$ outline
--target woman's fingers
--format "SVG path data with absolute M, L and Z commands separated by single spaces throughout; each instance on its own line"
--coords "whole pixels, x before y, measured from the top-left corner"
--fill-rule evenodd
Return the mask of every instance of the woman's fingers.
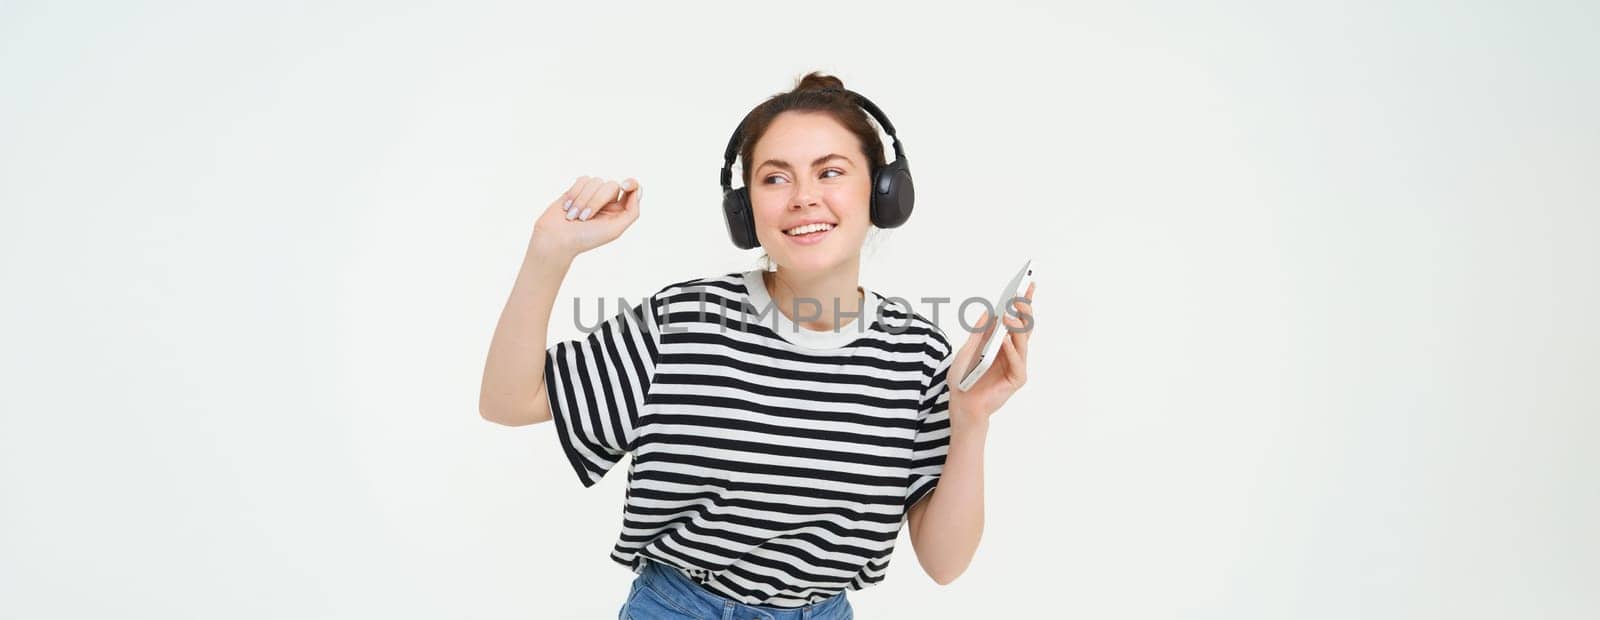
M 630 223 L 638 218 L 639 214 L 639 209 L 642 199 L 642 187 L 636 179 L 631 177 L 624 180 L 622 184 L 622 191 L 625 192 L 626 197 L 621 204 L 622 214 L 627 217 Z
M 584 209 L 588 207 L 589 202 L 595 198 L 604 188 L 607 181 L 603 178 L 584 175 L 577 178 L 569 189 L 562 195 L 559 206 L 563 212 L 565 219 L 572 220 L 580 219 Z
M 635 179 L 629 178 L 619 183 L 607 181 L 599 185 L 595 192 L 584 202 L 574 207 L 574 219 L 585 221 L 602 214 L 623 211 L 628 208 L 628 202 L 636 193 L 639 186 Z
M 1029 316 L 1029 324 L 1025 330 L 1014 332 L 1018 349 L 1025 358 L 1027 354 L 1028 342 L 1036 325 L 1036 319 L 1033 315 L 1031 303 L 1033 298 L 1036 282 L 1032 282 L 1023 297 L 1012 304 L 1019 315 L 1025 314 Z M 1020 317 L 1018 328 L 1022 328 Z
M 1026 382 L 1026 362 L 1023 355 L 1016 346 L 1016 338 L 1021 334 L 1017 333 L 1006 334 L 1002 343 L 1002 353 L 1007 363 L 1007 375 L 1015 385 L 1019 386 Z
M 989 331 L 995 327 L 990 324 L 993 323 L 994 315 L 986 311 L 974 324 L 975 331 L 969 336 L 969 346 L 975 350 L 982 344 L 982 341 Z
M 573 190 L 565 207 L 564 211 L 566 219 L 570 220 L 576 217 L 587 194 L 591 193 L 593 188 L 600 179 L 593 177 L 585 176 L 580 178 L 579 182 Z
M 1019 352 L 1026 351 L 1022 347 L 1022 343 L 1026 336 L 1026 326 L 1020 317 L 1007 315 L 1004 319 L 1007 326 L 1006 343 L 1002 344 L 1003 348 L 1007 344 L 1013 344 L 1019 346 Z
M 952 379 L 965 375 L 971 366 L 978 346 L 989 322 L 990 315 L 986 311 L 976 322 L 967 340 L 956 352 L 948 371 L 949 375 Z M 950 384 L 953 390 L 959 381 L 951 380 Z
M 586 220 L 589 216 L 598 211 L 605 205 L 617 199 L 619 185 L 617 182 L 602 179 L 587 189 L 574 206 L 577 211 L 576 218 Z
M 588 177 L 575 197 L 572 205 L 567 214 L 568 219 L 576 219 L 582 211 L 598 192 L 605 183 L 605 179 L 597 177 Z
M 639 216 L 639 208 L 642 198 L 641 183 L 632 177 L 617 182 L 586 175 L 577 177 L 566 191 L 560 194 L 540 216 L 534 226 L 536 236 L 551 247 L 576 255 L 616 240 Z
M 564 214 L 570 211 L 580 193 L 590 178 L 586 175 L 580 175 L 573 183 L 557 200 L 557 205 Z
M 591 214 L 588 221 L 594 221 L 592 225 L 600 230 L 600 236 L 607 242 L 619 237 L 640 215 L 639 205 L 642 199 L 642 190 L 636 181 L 630 179 L 622 184 L 625 188 L 631 186 L 632 190 L 624 190 L 626 198 L 621 202 L 614 202 L 607 205 L 600 212 Z
M 630 178 L 617 184 L 618 194 L 610 201 L 595 208 L 586 216 L 580 215 L 580 219 L 587 220 L 601 215 L 625 211 L 628 207 L 629 202 L 637 192 L 637 181 Z M 601 196 L 608 196 L 609 188 L 602 188 Z

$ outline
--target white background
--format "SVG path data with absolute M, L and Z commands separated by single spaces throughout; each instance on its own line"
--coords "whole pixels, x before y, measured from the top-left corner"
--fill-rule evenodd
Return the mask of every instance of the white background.
M 747 110 L 813 68 L 831 72 L 884 107 L 904 138 L 917 178 L 916 216 L 870 242 L 862 283 L 901 297 L 992 295 L 1025 256 L 1037 260 L 1039 283 L 1030 383 L 994 418 L 988 454 L 987 531 L 969 571 L 945 588 L 922 574 L 904 534 L 886 583 L 851 595 L 859 618 L 1592 618 L 1600 614 L 1600 367 L 1599 48 L 1593 3 L 1138 4 L 969 5 L 954 9 L 815 2 L 713 6 L 391 2 L 219 3 L 5 2 L 0 15 L 0 618 L 612 618 L 633 575 L 607 557 L 620 523 L 624 463 L 594 489 L 579 486 L 548 425 L 507 429 L 481 420 L 476 409 L 482 362 L 536 213 L 580 174 L 643 180 L 643 217 L 619 242 L 578 258 L 561 294 L 636 298 L 670 282 L 754 266 L 725 239 L 713 177 L 729 132 Z M 568 303 L 559 303 L 552 337 L 576 337 Z

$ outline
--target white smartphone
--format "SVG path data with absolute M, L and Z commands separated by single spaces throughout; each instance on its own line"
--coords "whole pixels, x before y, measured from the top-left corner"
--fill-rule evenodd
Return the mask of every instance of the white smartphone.
M 1007 284 L 1000 297 L 994 305 L 996 316 L 992 323 L 993 329 L 986 327 L 988 333 L 978 349 L 978 357 L 970 371 L 960 379 L 958 386 L 960 390 L 965 391 L 975 384 L 989 368 L 999 354 L 1004 339 L 1010 332 L 1002 320 L 1011 310 L 1013 300 L 1024 296 L 1033 278 L 1030 258 Z

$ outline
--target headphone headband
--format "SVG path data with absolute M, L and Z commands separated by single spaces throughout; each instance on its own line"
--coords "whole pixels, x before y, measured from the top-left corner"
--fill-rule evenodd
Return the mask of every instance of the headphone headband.
M 877 106 L 865 97 L 854 91 L 844 88 L 826 87 L 803 92 L 835 92 L 845 94 L 859 107 L 868 112 L 891 138 L 893 151 L 897 161 L 905 159 L 903 147 L 890 120 Z M 724 164 L 720 172 L 720 183 L 724 192 L 731 191 L 732 167 L 736 160 L 741 139 L 744 121 L 742 121 L 732 134 L 725 150 Z

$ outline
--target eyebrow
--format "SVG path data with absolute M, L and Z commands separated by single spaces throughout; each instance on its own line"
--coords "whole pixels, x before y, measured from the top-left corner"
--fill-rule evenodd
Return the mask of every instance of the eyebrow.
M 814 160 L 811 165 L 815 167 L 831 159 L 843 159 L 853 165 L 853 161 L 846 156 L 834 153 L 829 153 Z M 792 169 L 791 165 L 785 161 L 776 159 L 768 159 L 757 166 L 757 170 L 769 165 L 772 165 L 784 169 Z

